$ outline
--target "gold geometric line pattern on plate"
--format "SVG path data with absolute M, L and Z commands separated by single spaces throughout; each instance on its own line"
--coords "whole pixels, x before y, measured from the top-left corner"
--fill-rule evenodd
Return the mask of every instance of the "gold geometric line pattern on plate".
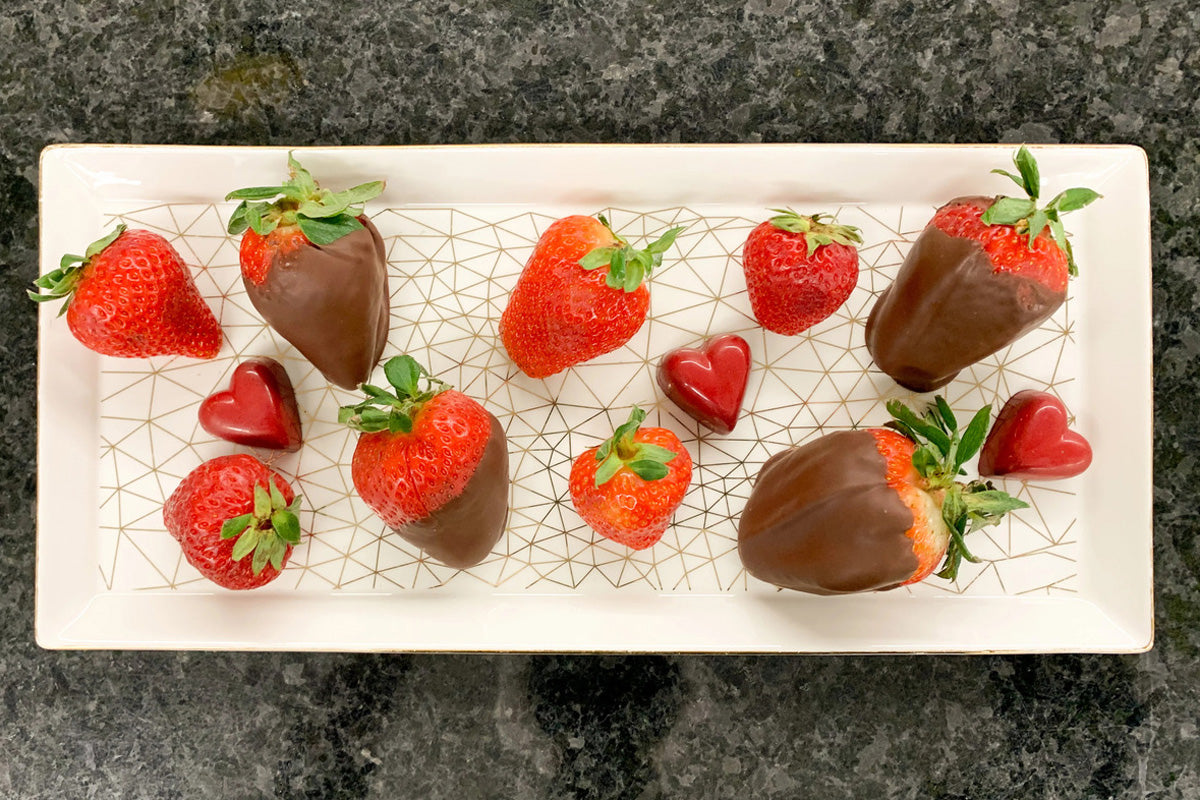
M 510 363 L 496 335 L 499 316 L 528 256 L 546 225 L 575 209 L 474 206 L 465 209 L 404 207 L 383 210 L 372 217 L 385 237 L 390 269 L 391 333 L 384 357 L 406 352 L 490 408 L 508 432 L 512 480 L 509 528 L 491 556 L 469 571 L 446 568 L 387 530 L 355 494 L 348 475 L 355 434 L 336 424 L 337 408 L 356 396 L 332 385 L 256 315 L 241 286 L 236 243 L 223 229 L 228 205 L 162 204 L 138 209 L 113 209 L 112 219 L 166 235 L 195 269 L 197 285 L 221 319 L 226 340 L 217 359 L 101 359 L 100 576 L 105 590 L 210 591 L 161 526 L 161 505 L 182 477 L 207 458 L 244 449 L 210 437 L 198 424 L 197 409 L 206 395 L 225 387 L 238 360 L 255 355 L 279 359 L 294 382 L 306 440 L 299 454 L 255 453 L 294 481 L 305 502 L 301 520 L 307 534 L 280 579 L 263 592 L 386 592 L 443 587 L 450 591 L 587 592 L 619 589 L 670 592 L 775 591 L 747 576 L 736 553 L 736 522 L 762 463 L 775 452 L 838 429 L 882 424 L 886 399 L 918 400 L 876 370 L 864 345 L 863 328 L 875 297 L 888 285 L 931 208 L 873 206 L 830 209 L 864 233 L 858 288 L 833 316 L 797 337 L 764 332 L 751 315 L 740 263 L 741 244 L 761 219 L 754 208 L 605 208 L 613 227 L 636 244 L 678 224 L 687 226 L 653 278 L 650 319 L 628 344 L 605 356 L 542 381 L 527 378 Z M 644 551 L 633 552 L 594 534 L 575 513 L 566 488 L 572 458 L 607 436 L 636 402 L 648 411 L 648 422 L 677 432 L 695 461 L 693 484 L 662 542 Z M 1075 495 L 1066 484 L 1009 483 L 1005 486 L 1032 506 L 970 539 L 980 564 L 965 564 L 956 583 L 932 579 L 904 591 L 917 594 L 1020 595 L 1074 593 L 1078 579 Z M 663 397 L 654 384 L 656 364 L 665 351 L 731 331 L 750 343 L 753 365 L 741 419 L 733 435 L 710 434 Z M 1070 301 L 1055 317 L 999 355 L 966 369 L 943 393 L 957 412 L 967 415 L 986 402 L 998 406 L 1020 387 L 1050 390 L 1074 406 L 1075 326 Z

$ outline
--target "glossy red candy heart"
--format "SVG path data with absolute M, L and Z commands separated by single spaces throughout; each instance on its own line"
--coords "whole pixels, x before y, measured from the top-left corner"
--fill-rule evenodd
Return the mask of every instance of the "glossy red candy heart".
M 253 358 L 240 363 L 233 373 L 229 389 L 215 393 L 204 400 L 199 409 L 200 425 L 212 435 L 242 445 L 293 452 L 300 448 L 302 440 L 299 414 L 291 381 L 282 365 L 270 358 Z
M 1021 479 L 1063 479 L 1081 474 L 1091 463 L 1093 450 L 1081 434 L 1068 429 L 1068 413 L 1062 402 L 1050 393 L 1026 389 L 1013 395 L 1003 407 L 994 424 L 981 451 L 978 468 L 981 476 L 1002 476 Z
M 750 366 L 750 350 L 746 341 L 736 334 L 726 334 L 709 339 L 700 349 L 682 348 L 668 352 L 660 362 L 657 372 L 657 382 L 669 398 L 684 411 L 704 425 L 717 433 L 728 434 L 734 429 L 740 412 L 746 389 Z

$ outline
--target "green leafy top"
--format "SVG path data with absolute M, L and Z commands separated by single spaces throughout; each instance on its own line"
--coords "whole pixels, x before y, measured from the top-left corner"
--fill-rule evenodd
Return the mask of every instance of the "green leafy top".
M 942 493 L 941 508 L 943 519 L 950 531 L 951 541 L 938 576 L 954 581 L 963 558 L 975 564 L 979 560 L 966 548 L 965 535 L 979 529 L 998 524 L 1007 512 L 1029 506 L 982 479 L 963 483 L 957 479 L 966 474 L 962 467 L 982 448 L 989 426 L 991 407 L 986 405 L 976 413 L 961 433 L 955 416 L 945 398 L 938 396 L 922 417 L 897 400 L 887 401 L 886 408 L 894 419 L 887 425 L 913 440 L 917 445 L 912 458 L 914 468 L 928 483 L 927 490 Z
M 384 181 L 371 181 L 337 193 L 320 188 L 309 172 L 289 152 L 288 163 L 292 177 L 280 186 L 243 188 L 229 193 L 225 200 L 241 200 L 227 224 L 230 235 L 238 235 L 248 228 L 264 236 L 280 226 L 296 225 L 313 244 L 326 245 L 363 227 L 357 218 L 363 214 L 363 204 L 379 195 L 384 189 Z
M 807 255 L 811 257 L 819 247 L 835 243 L 852 246 L 862 243 L 863 239 L 858 228 L 853 226 L 837 224 L 833 215 L 816 214 L 809 216 L 803 216 L 791 209 L 770 209 L 777 214 L 769 220 L 774 227 L 790 232 L 804 235 L 807 246 Z M 823 222 L 821 218 L 827 218 L 829 222 Z
M 338 420 L 340 424 L 347 424 L 353 429 L 364 432 L 389 431 L 393 433 L 411 433 L 415 416 L 423 405 L 439 393 L 451 387 L 446 383 L 430 375 L 426 369 L 410 356 L 401 354 L 390 359 L 384 365 L 385 376 L 395 391 L 390 392 L 382 388 L 364 383 L 361 388 L 367 395 L 366 399 L 354 405 L 344 406 L 339 409 Z M 423 377 L 425 385 L 424 390 L 420 386 Z
M 67 254 L 60 259 L 59 267 L 34 281 L 37 291 L 27 290 L 27 295 L 36 302 L 46 302 L 64 298 L 68 298 L 59 311 L 59 316 L 65 313 L 86 267 L 90 264 L 91 260 L 117 239 L 126 229 L 125 224 L 118 224 L 112 232 L 88 246 L 83 256 Z
M 595 484 L 598 488 L 613 478 L 622 467 L 627 467 L 645 481 L 659 480 L 667 476 L 670 470 L 666 465 L 678 455 L 675 451 L 657 445 L 635 441 L 634 437 L 646 415 L 639 407 L 634 406 L 627 422 L 616 428 L 613 435 L 598 447 L 595 458 L 599 465 L 595 474 Z
M 1071 188 L 1059 193 L 1043 208 L 1038 208 L 1037 203 L 1040 192 L 1040 176 L 1036 160 L 1023 144 L 1013 158 L 1018 174 L 995 168 L 991 172 L 1007 176 L 1025 191 L 1027 198 L 1000 197 L 983 213 L 981 220 L 988 225 L 1013 225 L 1019 233 L 1028 234 L 1029 248 L 1033 248 L 1036 237 L 1048 227 L 1054 240 L 1068 257 L 1068 271 L 1071 276 L 1078 276 L 1078 268 L 1073 256 L 1073 252 L 1059 215 L 1083 208 L 1102 196 L 1093 190 L 1086 188 Z
M 628 242 L 613 231 L 607 219 L 602 214 L 597 217 L 617 240 L 618 245 L 595 248 L 578 261 L 586 271 L 609 266 L 605 285 L 628 292 L 634 292 L 662 261 L 663 254 L 669 249 L 685 226 L 671 228 L 658 239 L 650 243 L 643 249 L 635 249 Z
M 221 539 L 237 538 L 233 548 L 232 559 L 238 561 L 252 553 L 252 572 L 257 576 L 268 562 L 278 571 L 282 568 L 288 546 L 300 544 L 301 532 L 298 516 L 302 499 L 297 495 L 288 505 L 273 479 L 268 478 L 268 489 L 257 483 L 254 488 L 254 507 L 252 512 L 228 519 L 222 524 Z

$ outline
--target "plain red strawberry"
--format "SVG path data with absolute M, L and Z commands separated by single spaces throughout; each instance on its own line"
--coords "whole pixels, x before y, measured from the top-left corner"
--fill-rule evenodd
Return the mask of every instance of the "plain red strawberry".
M 351 478 L 360 497 L 389 526 L 445 563 L 461 568 L 480 562 L 502 534 L 507 516 L 508 475 L 506 441 L 498 422 L 481 404 L 432 377 L 413 359 L 407 355 L 390 358 L 384 368 L 393 391 L 365 384 L 366 401 L 340 409 L 339 420 L 361 433 L 351 460 Z M 429 519 L 472 493 L 473 513 L 457 527 L 473 530 L 444 530 Z M 496 448 L 495 463 L 485 467 Z
M 180 542 L 187 561 L 207 578 L 226 588 L 239 590 L 257 588 L 274 580 L 287 563 L 294 545 L 300 542 L 301 534 L 298 520 L 299 500 L 286 480 L 253 456 L 237 454 L 213 459 L 202 464 L 185 477 L 164 505 L 164 522 L 169 533 Z
M 998 523 L 1005 513 L 1026 505 L 980 480 L 961 483 L 962 466 L 980 449 L 990 414 L 990 406 L 980 410 L 962 433 L 950 408 L 940 396 L 923 417 L 894 400 L 887 404 L 894 427 L 835 432 L 774 456 L 763 466 L 738 524 L 739 553 L 749 574 L 776 585 L 822 595 L 891 589 L 925 579 L 940 566 L 939 577 L 955 579 L 962 559 L 975 561 L 963 538 L 977 528 Z
M 743 264 L 751 306 L 756 319 L 766 329 L 784 335 L 796 335 L 831 316 L 848 298 L 857 284 L 859 269 L 856 245 L 862 241 L 858 228 L 822 221 L 823 215 L 802 216 L 791 210 L 775 209 L 777 215 L 756 227 L 749 236 L 743 248 Z
M 683 227 L 673 228 L 643 250 L 634 249 L 612 231 L 605 219 L 576 215 L 557 220 L 542 234 L 510 297 L 499 324 L 499 334 L 509 356 L 526 375 L 541 379 L 616 349 L 630 340 L 644 324 L 649 306 L 649 289 L 644 283 Z
M 228 230 L 231 235 L 243 234 L 238 254 L 245 290 L 251 303 L 273 329 L 296 348 L 333 383 L 348 389 L 357 388 L 375 368 L 386 342 L 390 318 L 386 253 L 382 236 L 363 213 L 363 203 L 383 192 L 383 181 L 370 182 L 336 193 L 320 188 L 310 173 L 289 154 L 290 180 L 278 186 L 252 187 L 233 191 L 225 198 L 242 200 L 229 219 Z
M 88 348 L 104 355 L 139 358 L 163 355 L 179 355 L 207 359 L 216 357 L 221 345 L 221 329 L 213 313 L 199 293 L 188 267 L 166 239 L 147 230 L 129 230 L 120 224 L 112 233 L 88 246 L 84 256 L 64 255 L 59 268 L 35 281 L 36 286 L 47 293 L 29 292 L 31 299 L 41 302 L 64 298 L 68 326 L 75 338 Z
M 668 429 L 655 427 L 640 428 L 646 413 L 635 406 L 626 423 L 616 429 L 613 436 L 598 446 L 587 450 L 574 461 L 570 474 L 569 488 L 574 506 L 585 522 L 601 535 L 635 550 L 647 549 L 661 539 L 690 485 L 693 461 L 677 436 Z

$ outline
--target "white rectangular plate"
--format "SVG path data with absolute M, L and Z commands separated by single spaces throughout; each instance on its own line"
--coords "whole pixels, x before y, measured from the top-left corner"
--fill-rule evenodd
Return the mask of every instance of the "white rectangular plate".
M 1114 146 L 1036 146 L 1047 196 L 1070 186 L 1090 186 L 1105 197 L 1068 220 L 1081 270 L 1060 313 L 1007 350 L 965 371 L 942 392 L 962 416 L 1028 387 L 1058 393 L 1095 450 L 1094 464 L 1081 478 L 1040 484 L 1006 481 L 1003 486 L 1032 505 L 970 541 L 981 564 L 966 564 L 955 584 L 934 578 L 900 591 L 820 598 L 772 588 L 746 576 L 736 554 L 736 522 L 762 461 L 777 451 L 836 429 L 885 423 L 884 401 L 894 397 L 923 404 L 873 367 L 863 341 L 865 317 L 935 208 L 955 195 L 1009 193 L 1013 185 L 989 170 L 1011 164 L 1011 146 L 772 145 L 621 146 L 565 145 L 305 149 L 296 155 L 330 189 L 385 177 L 389 188 L 367 208 L 389 245 L 392 328 L 385 358 L 406 351 L 495 412 L 509 435 L 513 483 L 509 529 L 490 559 L 468 571 L 447 570 L 389 532 L 353 493 L 348 470 L 355 434 L 336 425 L 336 408 L 355 396 L 331 387 L 254 313 L 240 285 L 236 241 L 224 233 L 231 188 L 278 183 L 285 175 L 286 149 L 59 145 L 43 152 L 41 183 L 41 272 L 122 221 L 165 234 L 195 270 L 197 283 L 223 324 L 226 340 L 216 360 L 105 358 L 80 347 L 49 303 L 40 313 L 37 638 L 44 647 L 441 651 L 876 652 L 1133 652 L 1152 643 L 1150 250 L 1147 164 L 1140 148 Z M 307 441 L 300 453 L 271 459 L 305 496 L 305 539 L 277 582 L 247 594 L 220 590 L 197 575 L 162 526 L 161 505 L 183 476 L 207 458 L 239 450 L 204 433 L 195 414 L 205 396 L 224 387 L 237 361 L 266 355 L 284 362 L 296 386 Z M 627 347 L 544 381 L 525 378 L 509 362 L 494 333 L 507 297 L 540 232 L 559 215 L 600 212 L 635 242 L 679 223 L 688 227 L 652 281 L 651 318 Z M 571 508 L 565 480 L 573 457 L 606 436 L 636 402 L 682 437 L 696 464 L 692 487 L 663 541 L 637 554 L 592 534 Z M 741 243 L 771 207 L 830 213 L 864 230 L 859 288 L 834 316 L 798 337 L 764 333 L 750 313 L 740 262 Z M 752 345 L 753 369 L 742 419 L 728 438 L 704 433 L 654 386 L 655 365 L 664 352 L 722 332 L 738 332 Z

